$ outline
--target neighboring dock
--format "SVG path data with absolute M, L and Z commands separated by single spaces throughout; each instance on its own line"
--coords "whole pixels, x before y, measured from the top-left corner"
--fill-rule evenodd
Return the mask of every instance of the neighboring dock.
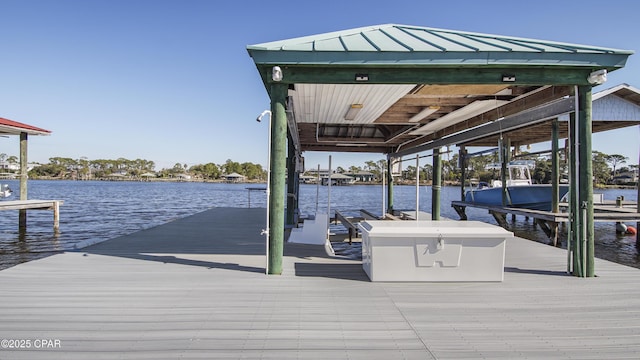
M 53 211 L 53 226 L 54 232 L 59 232 L 59 218 L 60 220 L 59 211 L 60 206 L 65 202 L 61 200 L 10 200 L 6 201 L 0 201 L 0 210 L 49 210 Z M 22 228 L 21 231 L 26 231 L 26 223 L 23 230 Z M 20 227 L 23 227 L 23 224 L 20 224 Z
M 265 238 L 259 234 L 264 225 L 265 209 L 214 208 L 208 211 L 73 252 L 59 254 L 0 271 L 0 324 L 0 339 L 29 341 L 30 347 L 0 348 L 1 359 L 88 359 L 113 358 L 126 359 L 157 358 L 342 359 L 491 359 L 542 358 L 610 359 L 637 358 L 640 350 L 640 270 L 596 258 L 596 278 L 577 278 L 566 274 L 566 251 L 520 238 L 507 241 L 504 282 L 488 283 L 370 283 L 359 261 L 327 257 L 322 246 L 286 244 L 282 275 L 265 275 Z
M 522 216 L 526 218 L 532 218 L 535 224 L 539 226 L 549 238 L 554 246 L 557 245 L 559 235 L 558 228 L 560 223 L 565 223 L 569 221 L 569 213 L 564 211 L 560 212 L 555 212 L 503 206 L 494 206 L 462 201 L 452 201 L 451 206 L 455 209 L 461 220 L 467 220 L 466 209 L 468 207 L 473 208 L 486 209 L 494 218 L 499 225 L 505 228 L 509 228 L 505 217 L 509 214 L 513 216 Z M 637 210 L 635 203 L 629 202 L 617 206 L 615 202 L 604 202 L 594 206 L 594 222 L 640 222 L 640 214 Z M 561 203 L 559 208 L 566 209 L 569 205 L 565 203 Z

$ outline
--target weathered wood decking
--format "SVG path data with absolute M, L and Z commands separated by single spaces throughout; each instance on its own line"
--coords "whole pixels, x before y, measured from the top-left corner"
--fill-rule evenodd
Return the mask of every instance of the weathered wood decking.
M 264 209 L 213 209 L 193 216 L 109 241 L 79 251 L 60 254 L 0 271 L 0 339 L 32 340 L 30 349 L 0 349 L 0 359 L 296 359 L 521 359 L 608 359 L 637 358 L 640 351 L 640 270 L 596 259 L 597 278 L 582 279 L 566 275 L 566 251 L 515 237 L 506 244 L 505 281 L 500 283 L 370 283 L 358 261 L 327 257 L 322 246 L 285 244 L 284 273 L 279 276 L 264 275 Z M 50 349 L 33 347 L 36 339 L 59 340 L 60 347 Z

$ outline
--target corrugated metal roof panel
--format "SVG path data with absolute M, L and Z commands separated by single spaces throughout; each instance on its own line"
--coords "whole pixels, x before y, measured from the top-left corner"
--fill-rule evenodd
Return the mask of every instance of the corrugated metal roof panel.
M 314 50 L 319 51 L 347 51 L 342 42 L 340 37 L 334 37 L 336 38 L 331 38 L 320 40 L 314 41 Z
M 394 51 L 398 52 L 411 51 L 411 50 L 397 41 L 393 38 L 389 36 L 383 31 L 371 31 L 371 32 L 364 34 L 374 45 L 378 49 L 381 51 Z
M 469 51 L 475 52 L 477 50 L 472 47 L 464 45 L 453 41 L 448 40 L 446 37 L 438 36 L 439 34 L 428 29 L 429 28 L 417 29 L 413 28 L 409 28 L 405 30 L 411 34 L 415 36 L 419 39 L 425 42 L 442 51 L 468 52 Z
M 359 33 L 357 34 L 343 36 L 342 39 L 343 42 L 347 51 L 377 51 L 377 50 L 368 39 L 363 36 Z
M 621 67 L 633 51 L 515 37 L 394 24 L 359 28 L 248 46 L 247 49 L 258 63 L 292 63 L 335 64 L 356 62 L 369 65 L 386 63 L 380 56 L 380 52 L 389 52 L 398 53 L 394 63 L 408 65 L 412 64 L 421 65 L 427 64 L 444 65 L 451 63 L 451 57 L 442 55 L 448 53 L 456 53 L 455 60 L 463 64 L 479 64 L 483 60 L 491 64 L 500 64 L 503 59 L 507 65 L 520 64 L 607 67 Z M 331 56 L 316 56 L 306 57 L 301 54 L 295 54 L 292 59 L 287 53 L 292 51 L 307 52 L 330 52 Z M 514 53 L 520 55 L 504 57 L 503 53 Z M 561 58 L 556 58 L 549 54 L 555 54 Z M 616 60 L 607 56 L 616 56 Z M 359 54 L 354 59 L 354 53 Z
M 425 52 L 442 51 L 442 48 L 436 47 L 420 38 L 420 37 L 413 34 L 411 32 L 399 27 L 390 27 L 383 30 L 386 34 L 405 46 L 417 52 Z

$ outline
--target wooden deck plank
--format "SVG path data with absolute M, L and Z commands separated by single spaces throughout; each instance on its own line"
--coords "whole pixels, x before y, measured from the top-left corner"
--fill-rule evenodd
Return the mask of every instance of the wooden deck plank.
M 54 206 L 63 204 L 63 200 L 32 200 L 16 200 L 0 201 L 0 210 L 10 210 L 31 209 L 52 210 L 56 207 Z
M 55 255 L 0 271 L 0 325 L 0 339 L 60 339 L 60 349 L 0 349 L 1 359 L 102 359 L 215 358 L 308 359 L 466 359 L 563 358 L 600 359 L 635 358 L 640 350 L 640 270 L 596 259 L 596 278 L 583 279 L 565 275 L 566 251 L 519 238 L 510 239 L 506 245 L 505 280 L 499 283 L 369 283 L 359 261 L 327 257 L 321 246 L 286 244 L 283 276 L 264 276 L 264 237 L 259 235 L 264 221 L 264 209 L 213 209 L 200 214 L 109 241 L 78 251 Z

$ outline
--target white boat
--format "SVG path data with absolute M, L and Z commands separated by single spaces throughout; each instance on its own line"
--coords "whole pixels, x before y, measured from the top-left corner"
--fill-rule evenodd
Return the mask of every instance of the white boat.
M 0 186 L 0 198 L 5 198 L 10 197 L 13 193 L 8 184 L 3 184 L 1 185 Z
M 551 211 L 552 187 L 550 184 L 533 184 L 531 178 L 529 166 L 527 162 L 512 162 L 507 165 L 508 172 L 506 188 L 507 192 L 506 206 L 548 211 Z M 489 186 L 475 188 L 466 192 L 465 197 L 465 202 L 495 206 L 502 206 L 502 182 L 498 180 L 494 180 Z M 558 189 L 560 198 L 564 197 L 569 191 L 569 184 L 559 184 Z

